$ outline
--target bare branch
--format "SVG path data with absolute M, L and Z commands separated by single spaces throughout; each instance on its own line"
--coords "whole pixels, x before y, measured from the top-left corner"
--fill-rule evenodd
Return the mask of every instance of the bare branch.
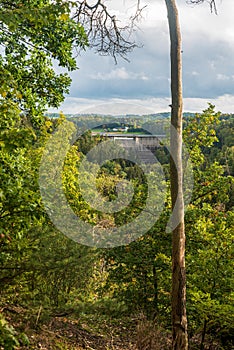
M 187 0 L 187 3 L 190 4 L 200 4 L 205 2 L 205 1 L 209 3 L 211 11 L 211 12 L 215 12 L 213 13 L 217 14 L 217 11 L 216 0 Z
M 115 15 L 112 15 L 102 0 L 98 0 L 95 5 L 89 5 L 86 0 L 81 1 L 77 1 L 77 9 L 73 18 L 75 19 L 84 27 L 89 38 L 89 42 L 91 47 L 95 48 L 96 52 L 102 55 L 111 55 L 117 63 L 117 55 L 127 60 L 127 53 L 132 51 L 135 47 L 139 46 L 133 41 L 129 39 L 134 30 L 136 21 L 140 19 L 141 13 L 145 6 L 141 8 L 140 5 L 140 0 L 138 0 L 135 15 L 129 18 L 130 23 L 122 27 L 121 26 Z

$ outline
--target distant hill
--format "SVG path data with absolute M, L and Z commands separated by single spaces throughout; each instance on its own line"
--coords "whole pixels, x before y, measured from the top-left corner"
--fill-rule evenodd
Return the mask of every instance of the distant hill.
M 92 113 L 90 114 L 80 114 L 82 113 L 74 114 L 64 114 L 67 118 L 83 120 L 92 119 L 104 118 L 104 120 L 113 119 L 111 120 L 116 119 L 117 124 L 118 123 L 125 123 L 126 121 L 130 122 L 132 120 L 144 120 L 144 122 L 152 121 L 157 120 L 166 120 L 170 118 L 170 112 L 162 112 L 158 113 L 142 115 L 132 114 L 119 115 L 97 114 Z M 234 114 L 221 114 L 220 120 L 228 120 L 234 118 Z M 45 116 L 51 118 L 57 118 L 61 115 L 58 113 L 45 113 Z M 193 116 L 197 113 L 188 112 L 184 112 L 183 116 L 185 119 Z
M 67 118 L 72 118 L 95 117 L 114 118 L 118 119 L 118 120 L 123 118 L 125 119 L 129 118 L 130 119 L 134 118 L 139 119 L 143 118 L 152 119 L 166 119 L 170 117 L 170 112 L 159 112 L 161 113 L 156 113 L 143 115 L 131 114 L 119 115 L 101 114 L 97 114 L 93 113 L 89 114 L 85 113 L 85 114 L 80 113 L 76 114 L 65 114 Z M 48 113 L 48 112 L 44 115 L 50 118 L 58 118 L 60 114 L 58 113 Z M 186 117 L 194 115 L 194 113 L 186 112 L 184 112 L 183 114 L 185 118 Z

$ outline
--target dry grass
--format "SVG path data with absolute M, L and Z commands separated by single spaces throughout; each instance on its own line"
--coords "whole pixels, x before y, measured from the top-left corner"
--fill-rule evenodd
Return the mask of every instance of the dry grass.
M 166 350 L 171 349 L 171 336 L 158 326 L 156 322 L 151 321 L 147 320 L 143 315 L 141 319 L 138 324 L 137 329 L 136 350 Z

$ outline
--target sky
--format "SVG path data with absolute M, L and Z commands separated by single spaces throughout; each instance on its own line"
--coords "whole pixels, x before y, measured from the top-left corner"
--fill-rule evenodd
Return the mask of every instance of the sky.
M 72 83 L 69 94 L 58 110 L 50 109 L 51 112 L 62 110 L 65 114 L 88 113 L 123 114 L 146 114 L 170 111 L 170 66 L 169 53 L 170 47 L 166 8 L 164 0 L 141 0 L 142 6 L 147 5 L 142 14 L 142 18 L 132 38 L 141 46 L 128 55 L 129 62 L 119 58 L 116 65 L 112 57 L 99 56 L 91 49 L 81 52 L 77 58 L 78 70 L 71 73 Z M 234 0 L 217 0 L 218 15 L 211 13 L 208 2 L 201 5 L 192 6 L 187 4 L 185 0 L 177 0 L 179 10 L 183 45 L 183 79 L 184 111 L 193 112 L 200 112 L 206 108 L 208 102 L 214 104 L 218 110 L 224 113 L 234 113 Z M 114 14 L 122 21 L 133 13 L 137 0 L 105 0 L 106 4 L 110 10 Z

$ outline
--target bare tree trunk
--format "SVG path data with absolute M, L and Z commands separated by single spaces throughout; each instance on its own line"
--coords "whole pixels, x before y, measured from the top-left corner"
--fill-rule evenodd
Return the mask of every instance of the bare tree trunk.
M 185 240 L 184 217 L 183 182 L 182 149 L 182 110 L 183 106 L 182 85 L 182 58 L 181 37 L 177 6 L 175 0 L 165 0 L 167 8 L 171 48 L 171 94 L 172 98 L 170 151 L 171 149 L 170 169 L 171 191 L 172 207 L 173 211 L 172 220 L 173 229 L 172 234 L 172 320 L 173 342 L 173 350 L 188 350 L 186 306 L 186 284 L 185 261 Z

